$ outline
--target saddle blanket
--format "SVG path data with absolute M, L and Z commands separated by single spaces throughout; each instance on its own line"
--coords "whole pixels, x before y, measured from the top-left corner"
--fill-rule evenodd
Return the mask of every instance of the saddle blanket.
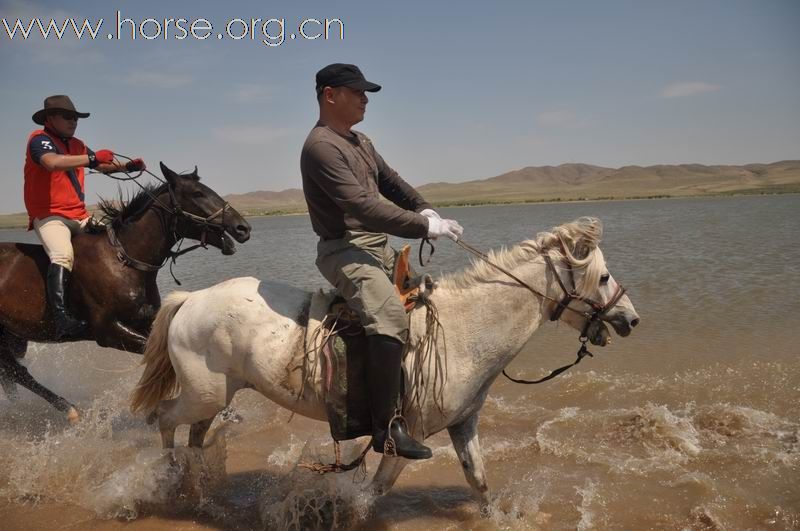
M 367 339 L 359 320 L 351 318 L 343 301 L 339 307 L 341 311 L 331 314 L 330 307 L 339 298 L 335 291 L 317 291 L 312 295 L 306 340 L 306 351 L 312 353 L 315 359 L 321 359 L 321 377 L 327 416 L 332 437 L 338 441 L 351 439 L 371 434 L 372 430 L 367 383 Z

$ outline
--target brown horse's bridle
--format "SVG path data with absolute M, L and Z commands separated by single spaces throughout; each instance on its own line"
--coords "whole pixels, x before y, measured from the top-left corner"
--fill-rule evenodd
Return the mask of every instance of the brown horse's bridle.
M 581 345 L 577 353 L 576 361 L 553 371 L 547 376 L 538 380 L 532 380 L 516 379 L 510 376 L 503 370 L 503 375 L 515 383 L 530 384 L 537 384 L 551 379 L 577 364 L 586 356 L 594 356 L 586 347 L 588 339 L 587 334 L 591 325 L 598 321 L 609 321 L 607 314 L 619 301 L 627 290 L 619 283 L 614 294 L 607 303 L 602 304 L 587 297 L 580 296 L 577 291 L 572 264 L 567 260 L 569 274 L 573 285 L 573 290 L 568 290 L 552 260 L 546 252 L 540 252 L 548 268 L 554 275 L 564 295 L 560 300 L 551 297 L 537 290 L 502 267 L 492 262 L 486 254 L 461 240 L 456 240 L 457 244 L 472 254 L 480 258 L 488 264 L 511 278 L 537 296 L 556 303 L 556 307 L 550 317 L 550 321 L 557 321 L 566 309 L 584 317 L 587 320 L 579 338 Z M 574 300 L 581 301 L 590 307 L 592 311 L 581 311 L 568 305 Z M 567 256 L 562 243 L 562 255 Z
M 226 213 L 231 207 L 230 202 L 224 201 L 223 206 L 209 216 L 203 217 L 184 210 L 178 202 L 171 184 L 146 169 L 142 170 L 167 186 L 170 199 L 170 205 L 166 205 L 154 194 L 137 181 L 142 172 L 141 170 L 136 176 L 131 176 L 126 172 L 127 177 L 123 178 L 106 175 L 116 180 L 133 181 L 152 199 L 153 203 L 171 218 L 171 226 L 167 228 L 166 223 L 162 220 L 165 230 L 171 232 L 179 247 L 185 237 L 178 233 L 178 222 L 180 218 L 184 218 L 202 227 L 199 243 L 177 251 L 169 251 L 167 256 L 161 264 L 150 264 L 136 259 L 128 255 L 113 229 L 111 223 L 105 227 L 111 244 L 117 251 L 117 257 L 124 264 L 135 269 L 146 272 L 158 271 L 169 262 L 171 275 L 179 287 L 181 284 L 172 271 L 172 267 L 178 257 L 199 248 L 207 248 L 207 242 L 206 238 L 209 230 L 223 234 L 226 229 L 224 222 Z M 212 221 L 221 216 L 221 222 Z M 116 155 L 131 160 L 128 156 Z
M 587 322 L 581 333 L 581 341 L 587 339 L 586 335 L 590 325 L 595 321 L 601 320 L 608 321 L 606 315 L 619 301 L 626 292 L 626 290 L 619 282 L 614 294 L 607 303 L 603 304 L 597 302 L 590 298 L 578 295 L 572 265 L 568 262 L 568 270 L 573 286 L 573 290 L 568 290 L 551 259 L 549 255 L 544 252 L 543 257 L 548 267 L 553 273 L 564 295 L 560 301 L 556 301 L 557 305 L 550 317 L 550 321 L 557 321 L 562 315 L 565 309 L 574 311 L 587 318 Z M 578 300 L 588 305 L 593 310 L 590 312 L 581 312 L 573 309 L 568 305 L 574 300 Z M 551 300 L 555 300 L 548 297 L 546 297 Z
M 171 205 L 168 207 L 164 205 L 157 198 L 153 197 L 156 205 L 163 209 L 168 214 L 173 216 L 172 231 L 177 241 L 183 241 L 183 236 L 179 235 L 177 229 L 178 220 L 182 217 L 203 227 L 200 238 L 200 243 L 179 251 L 173 252 L 170 256 L 173 260 L 179 256 L 198 248 L 207 248 L 206 238 L 207 234 L 210 229 L 216 231 L 221 234 L 225 232 L 225 226 L 224 222 L 225 214 L 231 206 L 227 201 L 224 201 L 223 206 L 213 213 L 208 216 L 204 217 L 193 214 L 182 209 L 178 202 L 171 184 L 166 182 L 170 198 Z M 216 222 L 212 221 L 219 216 L 221 216 L 221 222 Z

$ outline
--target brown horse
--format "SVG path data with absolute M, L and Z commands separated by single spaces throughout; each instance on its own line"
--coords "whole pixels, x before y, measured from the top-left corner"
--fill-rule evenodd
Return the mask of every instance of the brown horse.
M 166 181 L 162 184 L 143 185 L 141 191 L 127 202 L 117 205 L 109 201 L 102 201 L 100 207 L 109 225 L 74 237 L 73 244 L 76 257 L 68 298 L 72 314 L 90 324 L 84 335 L 68 341 L 91 340 L 101 346 L 142 353 L 154 318 L 161 301 L 156 281 L 158 271 L 175 253 L 170 249 L 184 237 L 219 248 L 225 256 L 235 253 L 235 245 L 229 236 L 241 243 L 249 240 L 251 227 L 243 217 L 216 193 L 198 180 L 197 169 L 191 174 L 177 174 L 161 163 L 161 169 Z M 38 383 L 17 360 L 25 355 L 28 341 L 55 342 L 57 337 L 52 315 L 46 302 L 45 281 L 49 260 L 41 245 L 18 243 L 0 243 L 0 383 L 11 400 L 16 398 L 16 384 L 22 385 L 48 401 L 72 422 L 79 420 L 78 412 L 72 404 Z

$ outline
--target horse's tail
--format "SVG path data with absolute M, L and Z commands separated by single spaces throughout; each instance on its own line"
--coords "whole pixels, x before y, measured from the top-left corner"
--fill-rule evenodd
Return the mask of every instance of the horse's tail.
M 176 394 L 180 388 L 169 356 L 168 345 L 168 338 L 170 325 L 175 315 L 189 296 L 191 292 L 181 291 L 176 291 L 167 296 L 156 316 L 147 342 L 142 363 L 147 366 L 132 394 L 131 401 L 131 411 L 135 413 L 139 411 L 150 412 L 154 411 L 160 401 Z

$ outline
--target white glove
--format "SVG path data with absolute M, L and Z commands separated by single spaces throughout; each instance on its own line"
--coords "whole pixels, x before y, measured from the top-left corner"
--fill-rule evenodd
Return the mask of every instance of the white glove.
M 437 217 L 428 217 L 428 238 L 432 239 L 436 239 L 441 236 L 445 236 L 455 241 L 457 241 L 463 233 L 463 229 L 457 221 L 449 219 L 444 219 Z
M 425 209 L 421 211 L 420 210 L 420 214 L 430 219 L 431 218 L 442 219 L 440 215 L 435 211 L 432 209 Z

